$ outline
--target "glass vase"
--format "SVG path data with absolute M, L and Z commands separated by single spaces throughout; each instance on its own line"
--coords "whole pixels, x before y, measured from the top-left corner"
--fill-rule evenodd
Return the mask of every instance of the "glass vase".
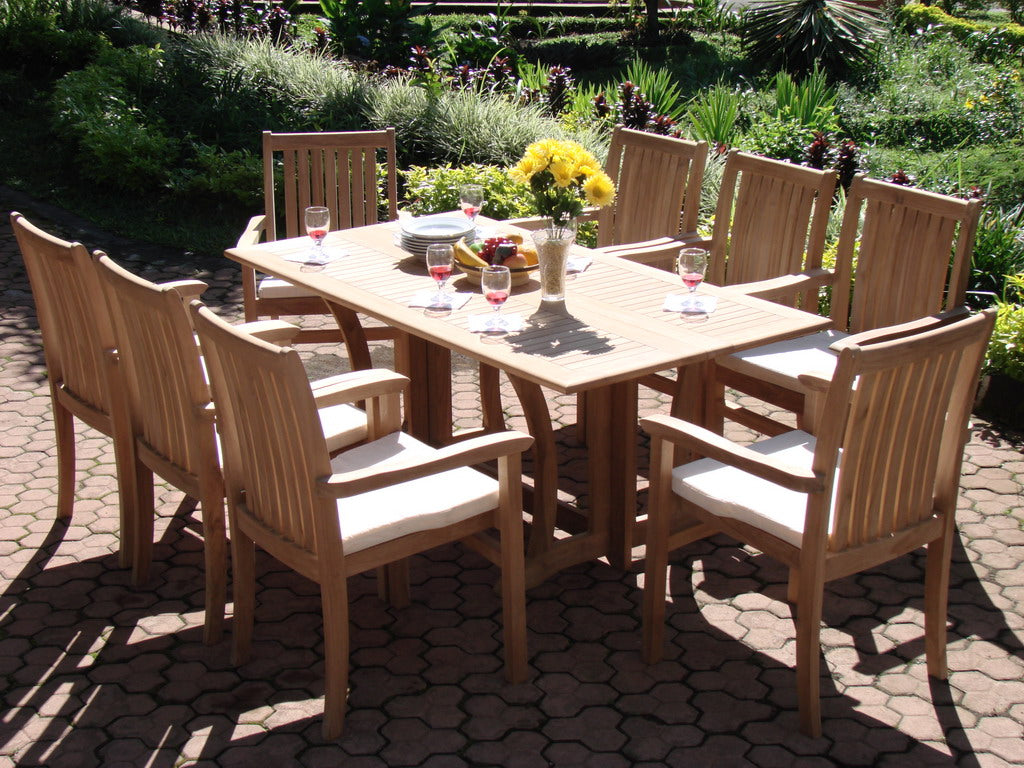
M 537 250 L 539 266 L 538 271 L 541 284 L 541 301 L 563 301 L 565 297 L 566 267 L 571 248 L 575 240 L 577 224 L 574 218 L 557 222 L 551 221 L 544 227 L 531 233 Z

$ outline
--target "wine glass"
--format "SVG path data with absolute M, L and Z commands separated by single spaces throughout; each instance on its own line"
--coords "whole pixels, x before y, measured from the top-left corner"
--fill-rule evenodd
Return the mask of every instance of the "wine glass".
M 313 241 L 314 245 L 310 253 L 309 262 L 313 264 L 322 265 L 328 263 L 323 246 L 323 242 L 328 232 L 330 224 L 330 212 L 328 208 L 323 206 L 310 206 L 305 209 L 304 216 L 306 231 Z
M 696 290 L 703 280 L 706 271 L 708 259 L 708 251 L 703 248 L 685 248 L 680 251 L 678 259 L 678 271 L 683 283 L 688 289 L 689 293 L 682 303 L 682 312 L 701 312 L 700 302 L 695 299 Z
M 448 297 L 444 290 L 445 283 L 452 274 L 454 253 L 454 247 L 450 244 L 432 244 L 427 247 L 426 256 L 426 263 L 430 275 L 435 281 L 437 285 L 437 292 L 433 299 L 433 305 L 438 306 L 444 306 L 448 304 Z
M 471 222 L 475 224 L 476 217 L 480 212 L 485 201 L 484 191 L 482 186 L 474 184 L 467 184 L 460 187 L 460 205 L 461 209 Z
M 509 268 L 504 266 L 489 266 L 481 270 L 481 288 L 486 300 L 494 308 L 495 313 L 487 325 L 487 331 L 501 333 L 505 332 L 505 327 L 498 313 L 510 294 L 511 284 L 511 274 Z

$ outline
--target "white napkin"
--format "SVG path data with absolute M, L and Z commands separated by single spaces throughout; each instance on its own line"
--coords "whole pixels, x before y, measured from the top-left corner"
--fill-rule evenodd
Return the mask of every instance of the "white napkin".
M 663 306 L 663 311 L 684 312 L 692 314 L 710 314 L 717 308 L 717 297 L 702 294 L 691 297 L 687 294 L 667 294 Z
M 576 256 L 572 256 L 567 259 L 566 268 L 567 273 L 577 273 L 585 271 L 592 263 L 593 260 L 591 256 L 587 255 L 578 255 Z
M 280 255 L 280 258 L 287 261 L 306 264 L 311 263 L 311 255 L 309 250 L 302 250 L 297 252 L 292 252 Z M 337 248 L 325 247 L 325 255 L 327 260 L 325 264 L 348 255 L 348 252 Z
M 497 314 L 492 313 L 488 314 L 477 314 L 468 316 L 468 326 L 470 331 L 475 333 L 504 331 L 509 332 L 522 331 L 526 326 L 525 321 L 520 315 L 512 313 L 507 314 L 503 313 Z
M 437 293 L 436 289 L 425 289 L 418 292 L 409 300 L 408 305 L 412 307 L 439 308 L 459 309 L 467 303 L 474 294 L 465 292 L 450 293 L 446 294 L 446 301 L 442 305 L 434 300 Z

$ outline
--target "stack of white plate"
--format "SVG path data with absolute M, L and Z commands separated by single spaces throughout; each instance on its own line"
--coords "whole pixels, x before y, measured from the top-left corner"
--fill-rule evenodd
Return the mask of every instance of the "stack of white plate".
M 432 244 L 443 243 L 454 243 L 463 237 L 471 235 L 474 231 L 474 224 L 464 217 L 441 215 L 434 215 L 404 220 L 401 225 L 400 244 L 402 248 L 425 259 L 427 247 Z

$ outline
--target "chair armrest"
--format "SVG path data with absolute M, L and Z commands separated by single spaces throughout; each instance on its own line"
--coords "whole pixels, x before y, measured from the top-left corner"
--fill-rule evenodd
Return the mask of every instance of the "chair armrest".
M 699 454 L 731 465 L 769 481 L 795 491 L 807 493 L 824 490 L 823 478 L 809 470 L 782 464 L 725 438 L 700 426 L 666 415 L 655 415 L 641 420 L 641 425 L 651 436 L 683 446 Z
M 162 288 L 170 288 L 176 291 L 182 299 L 183 302 L 188 302 L 192 299 L 197 298 L 208 288 L 207 284 L 201 281 L 195 280 L 181 280 L 163 283 L 159 286 Z
M 532 445 L 533 437 L 513 430 L 485 435 L 439 449 L 430 457 L 421 456 L 398 462 L 384 468 L 375 467 L 344 473 L 337 473 L 318 481 L 319 494 L 334 498 L 346 497 L 413 480 L 418 478 L 499 458 L 524 451 Z
M 607 246 L 595 249 L 604 254 L 621 258 L 636 262 L 669 269 L 674 269 L 674 262 L 680 251 L 681 245 L 674 237 L 662 237 L 646 241 Z
M 550 217 L 537 216 L 519 218 L 503 220 L 499 224 L 512 226 L 531 231 L 538 230 L 544 227 L 550 221 Z M 575 219 L 580 222 L 596 221 L 599 208 L 593 207 L 588 207 Z
M 344 403 L 350 403 L 391 394 L 401 394 L 409 384 L 409 379 L 402 375 L 386 369 L 367 369 L 342 374 L 313 382 L 311 386 L 317 407 L 321 408 Z
M 274 319 L 270 320 L 254 321 L 241 324 L 235 327 L 261 340 L 281 346 L 289 345 L 300 330 L 298 326 L 281 320 Z
M 839 340 L 830 346 L 833 351 L 838 352 L 846 346 L 879 343 L 898 339 L 907 336 L 942 327 L 970 315 L 970 309 L 965 306 L 959 306 L 945 312 L 917 319 L 898 325 L 864 331 Z
M 259 243 L 266 228 L 266 217 L 264 213 L 250 218 L 243 232 L 240 236 L 235 247 L 243 247 L 255 245 Z
M 788 300 L 803 292 L 831 284 L 834 279 L 834 271 L 818 268 L 796 274 L 786 275 L 771 279 L 729 286 L 730 288 L 746 295 L 771 301 Z

